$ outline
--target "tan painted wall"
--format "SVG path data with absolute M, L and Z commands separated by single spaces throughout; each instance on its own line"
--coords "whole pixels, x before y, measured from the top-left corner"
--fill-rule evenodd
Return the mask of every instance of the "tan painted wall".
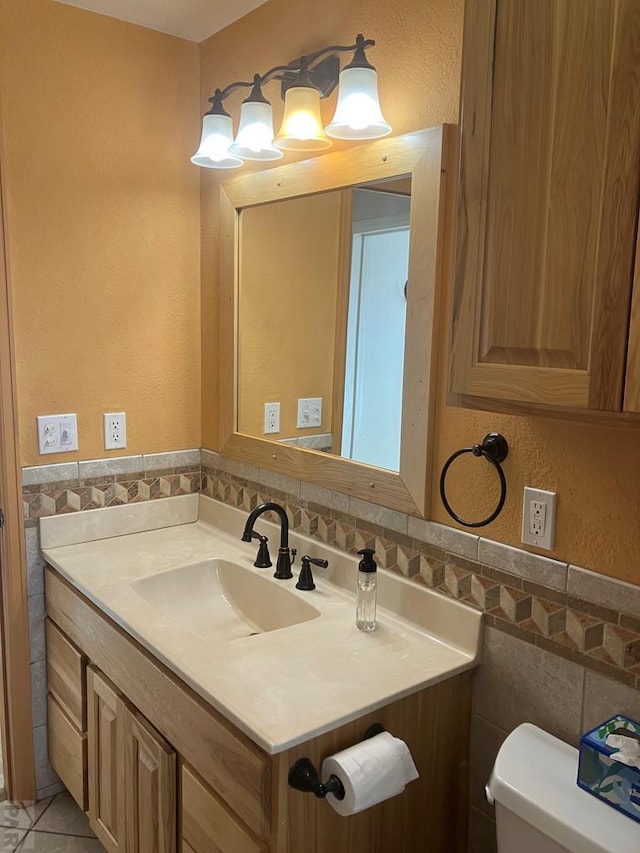
M 558 491 L 557 544 L 552 556 L 640 584 L 640 431 L 566 423 L 539 418 L 517 417 L 452 409 L 445 404 L 447 341 L 442 335 L 435 437 L 435 469 L 432 486 L 434 519 L 451 524 L 438 497 L 438 474 L 446 458 L 452 451 L 480 440 L 489 430 L 502 431 L 512 448 L 505 466 L 509 485 L 509 498 L 500 518 L 481 532 L 499 541 L 519 545 L 522 491 L 524 484 Z M 212 89 L 334 41 L 344 42 L 360 31 L 379 41 L 369 57 L 379 69 L 381 99 L 386 116 L 397 134 L 437 123 L 457 121 L 459 90 L 462 0 L 414 0 L 396 5 L 378 0 L 328 0 L 324 3 L 295 0 L 272 0 L 201 47 L 202 104 Z M 208 174 L 203 181 L 203 445 L 217 447 L 217 196 L 218 176 Z M 496 496 L 495 475 L 480 461 L 466 456 L 452 472 L 449 495 L 461 512 L 477 518 L 491 508 Z M 277 115 L 281 104 L 274 91 L 273 100 Z
M 0 86 L 7 234 L 17 358 L 18 405 L 23 465 L 105 456 L 101 419 L 104 411 L 127 411 L 128 454 L 194 447 L 200 445 L 199 228 L 199 175 L 188 160 L 199 123 L 197 45 L 47 0 L 0 0 Z M 70 412 L 78 413 L 80 453 L 40 457 L 37 450 L 35 415 Z
M 240 373 L 238 393 L 238 429 L 244 434 L 263 437 L 265 402 L 280 402 L 280 432 L 266 437 L 277 439 L 331 431 L 331 421 L 335 327 L 338 279 L 341 193 L 333 192 L 249 208 L 241 214 L 239 312 L 241 333 L 238 340 Z M 322 426 L 311 429 L 297 429 L 297 400 L 302 397 L 322 397 Z M 283 236 L 287 239 L 286 250 L 282 244 Z

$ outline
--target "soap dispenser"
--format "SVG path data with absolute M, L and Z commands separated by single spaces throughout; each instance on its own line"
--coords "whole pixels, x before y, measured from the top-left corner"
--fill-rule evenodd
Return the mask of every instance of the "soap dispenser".
M 365 631 L 373 631 L 376 627 L 377 565 L 373 558 L 375 551 L 371 549 L 362 549 L 357 553 L 363 557 L 359 564 L 358 570 L 356 616 L 356 624 L 359 629 Z

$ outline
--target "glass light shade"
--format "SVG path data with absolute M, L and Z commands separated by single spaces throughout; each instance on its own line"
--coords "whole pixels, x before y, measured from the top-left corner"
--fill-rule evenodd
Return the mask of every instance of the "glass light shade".
M 231 153 L 248 160 L 275 160 L 284 157 L 282 151 L 272 145 L 274 137 L 272 107 L 268 102 L 246 101 L 241 106 L 240 124 L 236 140 L 230 149 Z
M 228 151 L 233 141 L 233 128 L 231 116 L 221 114 L 206 114 L 203 119 L 203 130 L 199 149 L 191 158 L 191 162 L 200 167 L 227 169 L 243 166 L 243 160 Z
M 275 139 L 275 144 L 279 147 L 286 150 L 307 151 L 322 150 L 330 147 L 332 143 L 327 137 L 323 128 L 320 111 L 320 95 L 318 89 L 302 86 L 292 86 L 287 91 L 285 97 L 285 104 L 282 125 Z
M 375 69 L 363 67 L 347 67 L 340 73 L 338 100 L 335 115 L 332 121 L 325 129 L 328 136 L 341 139 L 373 139 L 388 135 L 393 130 L 383 117 L 378 98 L 377 75 Z

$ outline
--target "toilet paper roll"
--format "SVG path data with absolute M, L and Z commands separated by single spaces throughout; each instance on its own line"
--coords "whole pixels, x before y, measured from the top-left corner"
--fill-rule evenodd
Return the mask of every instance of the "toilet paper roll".
M 339 800 L 332 794 L 327 795 L 327 801 L 338 814 L 345 816 L 355 814 L 403 792 L 407 783 L 418 778 L 418 773 L 406 743 L 386 731 L 376 736 L 361 742 L 324 760 L 322 766 L 322 778 L 326 782 L 332 774 L 338 777 L 344 786 L 345 796 L 343 800 Z

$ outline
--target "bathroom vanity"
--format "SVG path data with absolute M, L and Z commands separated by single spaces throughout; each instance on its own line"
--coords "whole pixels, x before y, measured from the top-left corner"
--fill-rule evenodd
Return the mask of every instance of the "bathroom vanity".
M 41 535 L 46 568 L 47 645 L 50 760 L 108 851 L 206 853 L 350 853 L 466 850 L 466 782 L 472 670 L 478 659 L 480 613 L 403 579 L 380 573 L 380 629 L 370 635 L 357 631 L 353 619 L 356 558 L 301 536 L 291 536 L 297 551 L 327 558 L 330 565 L 312 593 L 295 590 L 295 580 L 273 580 L 272 570 L 254 569 L 255 547 L 238 542 L 245 514 L 196 495 L 42 520 Z M 340 817 L 327 802 L 288 787 L 288 770 L 299 757 L 308 756 L 319 770 L 324 758 L 359 741 L 374 722 L 408 743 L 420 776 L 398 796 L 351 817 Z M 259 523 L 274 542 L 275 524 Z

